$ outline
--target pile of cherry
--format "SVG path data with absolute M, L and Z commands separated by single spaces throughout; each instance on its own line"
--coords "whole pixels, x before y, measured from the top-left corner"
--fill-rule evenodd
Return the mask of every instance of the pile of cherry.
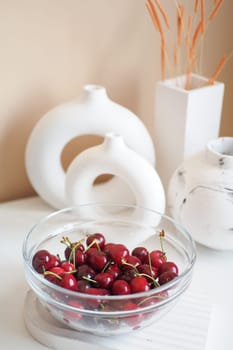
M 160 236 L 161 250 L 148 251 L 145 247 L 140 246 L 136 247 L 130 252 L 126 245 L 115 243 L 108 243 L 102 233 L 94 233 L 89 235 L 83 240 L 76 242 L 71 242 L 68 237 L 63 237 L 61 243 L 65 244 L 64 255 L 64 260 L 46 250 L 38 250 L 33 257 L 32 262 L 33 267 L 38 273 L 43 274 L 46 279 L 55 284 L 70 290 L 95 295 L 125 295 L 133 293 L 145 292 L 164 284 L 175 278 L 178 274 L 178 267 L 174 262 L 168 261 L 163 246 L 164 231 L 162 229 Z

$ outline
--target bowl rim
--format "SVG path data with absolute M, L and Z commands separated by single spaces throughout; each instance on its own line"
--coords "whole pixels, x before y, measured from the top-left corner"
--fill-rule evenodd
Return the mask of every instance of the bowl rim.
M 24 238 L 22 249 L 23 261 L 27 268 L 37 281 L 38 280 L 43 284 L 57 292 L 64 293 L 68 296 L 73 297 L 79 297 L 84 299 L 88 298 L 93 300 L 100 299 L 104 301 L 123 300 L 130 298 L 152 297 L 170 288 L 175 287 L 182 279 L 189 278 L 195 264 L 197 256 L 196 245 L 194 239 L 184 226 L 168 215 L 152 209 L 141 206 L 121 203 L 103 202 L 105 203 L 98 202 L 96 203 L 89 203 L 67 207 L 57 210 L 55 210 L 51 213 L 43 217 L 35 224 L 31 228 Z M 124 295 L 93 295 L 65 289 L 48 281 L 44 276 L 36 272 L 31 265 L 27 250 L 27 243 L 32 233 L 40 226 L 53 217 L 69 212 L 74 212 L 81 208 L 90 207 L 110 207 L 119 207 L 133 209 L 140 209 L 158 215 L 174 224 L 188 240 L 191 247 L 191 254 L 189 257 L 189 265 L 185 270 L 172 280 L 165 284 L 145 292 L 136 293 Z M 80 310 L 77 308 L 73 308 L 67 304 L 58 303 L 61 305 L 65 305 L 65 307 L 71 310 Z M 98 315 L 99 313 L 110 315 L 110 312 L 98 311 Z M 155 304 L 157 305 L 164 304 L 164 299 Z M 122 313 L 126 314 L 129 311 L 122 311 Z M 165 298 L 166 302 L 171 299 Z M 143 307 L 139 309 L 143 311 Z M 173 295 L 172 301 L 175 297 Z M 54 304 L 58 302 L 53 301 Z M 91 311 L 85 309 L 85 311 Z M 115 312 L 119 314 L 119 311 Z

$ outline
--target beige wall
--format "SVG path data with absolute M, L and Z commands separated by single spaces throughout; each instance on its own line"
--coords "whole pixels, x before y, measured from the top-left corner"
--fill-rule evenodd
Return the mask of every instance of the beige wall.
M 159 40 L 146 12 L 143 0 L 0 0 L 0 94 L 1 98 L 0 109 L 0 202 L 31 195 L 33 191 L 27 178 L 24 165 L 24 154 L 26 141 L 37 120 L 48 110 L 57 104 L 79 95 L 82 86 L 87 83 L 96 83 L 106 86 L 110 97 L 136 112 L 144 122 L 153 137 L 153 98 L 155 81 L 160 78 Z M 206 48 L 203 61 L 203 74 L 208 75 L 213 71 L 222 53 L 231 51 L 233 47 L 233 26 L 232 22 L 233 8 L 233 0 L 225 0 L 224 7 L 209 30 L 205 40 Z M 221 135 L 233 136 L 233 60 L 226 66 L 219 79 L 226 84 L 221 131 Z M 77 151 L 73 145 L 66 150 L 64 164 L 67 164 Z M 170 0 L 163 0 L 171 16 L 174 10 L 174 2 Z M 84 148 L 96 142 L 84 139 L 77 143 Z M 185 0 L 186 6 L 193 6 L 193 1 Z

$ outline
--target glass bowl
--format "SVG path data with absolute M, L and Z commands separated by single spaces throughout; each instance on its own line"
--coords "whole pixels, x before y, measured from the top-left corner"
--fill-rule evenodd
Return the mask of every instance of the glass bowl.
M 172 219 L 155 211 L 143 208 L 126 205 L 114 204 L 95 204 L 63 209 L 50 214 L 33 227 L 24 240 L 23 251 L 25 274 L 28 284 L 37 296 L 39 302 L 50 312 L 53 317 L 72 329 L 97 335 L 106 336 L 121 334 L 147 326 L 157 321 L 171 309 L 183 294 L 191 282 L 192 273 L 196 258 L 195 244 L 189 233 L 181 226 Z M 45 249 L 63 259 L 65 247 L 61 242 L 63 237 L 68 237 L 72 243 L 86 238 L 88 234 L 99 232 L 103 233 L 107 242 L 125 244 L 130 251 L 137 246 L 144 246 L 148 251 L 161 250 L 161 240 L 160 233 L 163 229 L 165 234 L 162 240 L 162 245 L 168 261 L 175 262 L 179 270 L 178 276 L 166 283 L 144 292 L 125 295 L 91 295 L 66 289 L 50 282 L 42 275 L 35 271 L 32 264 L 33 256 L 38 250 Z M 136 308 L 123 308 L 128 303 L 136 305 Z

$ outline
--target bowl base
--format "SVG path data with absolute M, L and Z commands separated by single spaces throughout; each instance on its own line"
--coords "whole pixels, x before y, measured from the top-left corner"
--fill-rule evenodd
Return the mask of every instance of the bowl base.
M 60 322 L 54 319 L 50 313 L 38 300 L 34 292 L 30 290 L 25 297 L 24 308 L 24 318 L 26 326 L 29 332 L 37 341 L 51 349 L 60 350 L 76 350 L 79 348 L 83 350 L 117 350 L 126 348 L 130 349 L 141 348 L 148 350 L 154 349 L 157 344 L 161 350 L 169 349 L 174 342 L 177 343 L 177 348 L 181 348 L 190 349 L 190 341 L 194 350 L 204 350 L 205 348 L 211 310 L 211 305 L 208 298 L 202 295 L 192 295 L 187 291 L 171 312 L 158 322 L 155 327 L 154 325 L 136 331 L 125 335 L 106 337 L 102 337 L 70 329 Z M 185 328 L 185 337 L 183 335 Z
M 83 333 L 70 329 L 60 322 L 54 319 L 48 310 L 41 305 L 38 301 L 37 297 L 33 291 L 29 290 L 26 295 L 24 303 L 24 321 L 27 329 L 32 336 L 34 338 L 40 343 L 46 346 L 51 349 L 60 350 L 77 350 L 79 347 L 83 350 L 99 350 L 100 342 L 96 342 L 97 337 L 90 334 Z M 106 350 L 114 349 L 114 348 L 105 346 L 101 343 L 101 349 Z

